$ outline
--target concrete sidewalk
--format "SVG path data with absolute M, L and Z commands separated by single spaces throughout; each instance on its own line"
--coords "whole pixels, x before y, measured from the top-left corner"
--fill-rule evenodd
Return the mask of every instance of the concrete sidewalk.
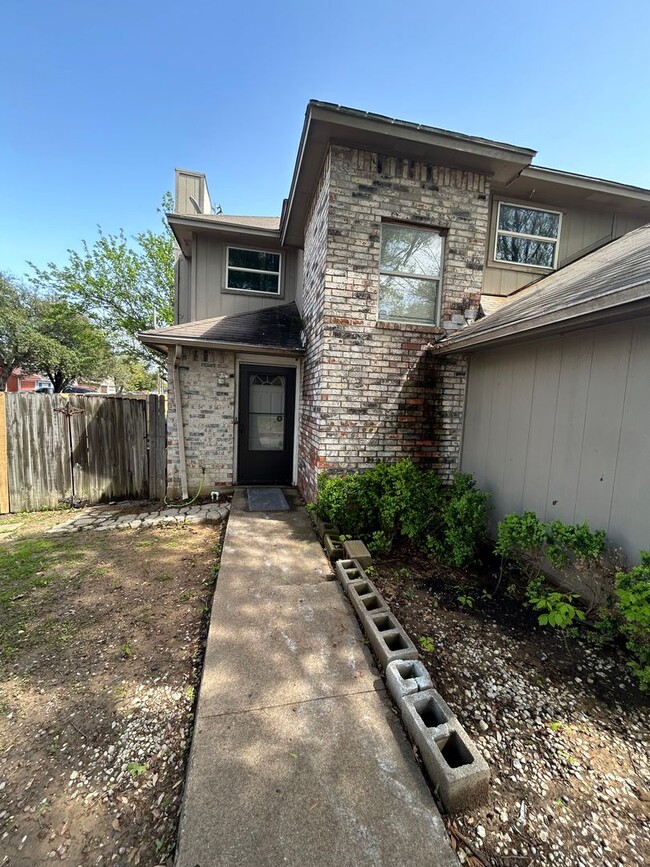
M 372 865 L 446 867 L 457 865 L 441 820 L 349 606 L 334 578 L 303 507 L 293 507 L 296 495 L 287 491 L 291 512 L 248 513 L 245 490 L 237 490 L 233 501 L 214 601 L 179 833 L 176 867 L 277 867 L 308 867 Z

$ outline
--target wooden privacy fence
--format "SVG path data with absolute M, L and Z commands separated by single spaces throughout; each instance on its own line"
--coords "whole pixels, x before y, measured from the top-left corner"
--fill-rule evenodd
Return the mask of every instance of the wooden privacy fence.
M 152 395 L 142 398 L 107 395 L 100 396 L 16 393 L 1 393 L 0 398 L 0 512 L 17 512 L 56 508 L 66 503 L 95 503 L 121 498 L 163 498 L 166 486 L 166 450 L 165 401 L 163 396 Z

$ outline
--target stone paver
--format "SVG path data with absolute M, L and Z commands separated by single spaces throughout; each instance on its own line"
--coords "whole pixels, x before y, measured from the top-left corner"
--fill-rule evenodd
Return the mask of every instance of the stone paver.
M 159 504 L 152 504 L 148 510 L 143 503 L 136 504 L 143 509 L 137 514 L 133 512 L 134 504 L 131 500 L 111 507 L 101 506 L 91 506 L 79 511 L 74 517 L 45 531 L 46 535 L 65 535 L 87 530 L 104 531 L 122 529 L 136 529 L 175 524 L 196 524 L 210 522 L 220 522 L 227 516 L 230 506 L 224 503 L 219 505 L 213 503 L 176 509 Z

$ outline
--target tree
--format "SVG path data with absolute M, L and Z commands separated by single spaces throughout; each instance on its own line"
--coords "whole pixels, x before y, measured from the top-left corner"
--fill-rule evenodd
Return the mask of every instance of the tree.
M 107 234 L 98 226 L 99 237 L 91 246 L 83 240 L 81 253 L 68 250 L 69 262 L 61 267 L 51 263 L 41 270 L 29 262 L 34 274 L 33 281 L 36 287 L 79 306 L 105 333 L 118 353 L 139 359 L 147 366 L 162 366 L 161 355 L 137 342 L 136 332 L 173 323 L 175 242 L 164 218 L 163 231 L 159 233 L 148 230 L 135 235 L 133 246 L 122 229 L 116 234 Z M 172 195 L 168 193 L 162 199 L 162 211 L 173 209 Z
M 60 392 L 77 378 L 102 379 L 110 368 L 112 357 L 110 345 L 100 328 L 94 324 L 73 305 L 64 300 L 34 298 L 33 303 L 33 324 L 31 352 L 29 363 L 31 369 L 48 376 L 56 392 Z
M 114 358 L 110 366 L 108 373 L 113 379 L 119 391 L 153 391 L 157 385 L 157 374 L 147 369 L 139 360 L 123 356 L 119 356 Z
M 5 391 L 8 378 L 14 368 L 21 367 L 27 370 L 30 366 L 36 336 L 32 325 L 29 304 L 29 294 L 20 284 L 7 274 L 0 272 L 0 391 Z

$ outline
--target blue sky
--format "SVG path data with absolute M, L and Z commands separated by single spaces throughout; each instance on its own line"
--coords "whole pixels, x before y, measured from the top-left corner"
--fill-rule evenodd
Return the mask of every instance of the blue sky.
M 315 98 L 537 149 L 539 164 L 650 187 L 650 64 L 647 56 L 650 10 L 647 0 L 548 0 L 538 3 L 417 0 L 405 3 L 356 0 L 321 2 L 244 2 L 144 0 L 57 0 L 4 0 L 0 17 L 4 41 L 0 58 L 0 147 L 3 200 L 0 237 L 0 268 L 19 276 L 28 271 L 25 261 L 65 263 L 67 249 L 95 239 L 97 223 L 110 233 L 122 227 L 130 234 L 157 225 L 156 209 L 164 192 L 172 189 L 175 166 L 206 172 L 213 201 L 229 213 L 277 214 L 288 190 L 307 100 Z

